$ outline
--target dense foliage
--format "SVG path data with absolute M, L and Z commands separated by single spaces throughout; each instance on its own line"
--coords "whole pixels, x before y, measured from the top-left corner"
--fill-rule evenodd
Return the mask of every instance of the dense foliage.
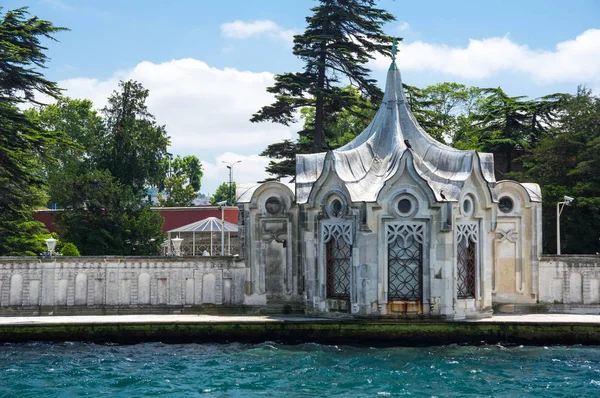
M 219 185 L 214 194 L 210 197 L 209 201 L 211 205 L 216 205 L 220 202 L 226 202 L 230 205 L 236 205 L 237 201 L 236 200 L 236 183 L 234 182 L 232 183 L 231 188 L 228 182 L 225 182 Z
M 145 105 L 148 92 L 138 82 L 120 82 L 119 91 L 114 92 L 109 99 L 109 105 L 103 111 L 101 116 L 94 110 L 91 101 L 60 98 L 56 103 L 37 110 L 28 110 L 28 117 L 48 132 L 66 136 L 72 141 L 69 148 L 58 144 L 48 149 L 54 156 L 52 161 L 45 163 L 45 172 L 48 177 L 50 202 L 65 210 L 56 217 L 60 239 L 71 242 L 85 255 L 118 254 L 157 254 L 164 237 L 161 232 L 162 218 L 156 213 L 151 212 L 144 199 L 146 185 L 160 183 L 164 175 L 164 167 L 169 139 L 164 128 L 155 124 Z
M 571 208 L 566 206 L 561 217 L 561 248 L 563 253 L 595 253 L 600 251 L 600 98 L 584 87 L 580 87 L 575 95 L 566 95 L 556 113 L 556 119 L 543 135 L 539 136 L 536 143 L 524 158 L 525 170 L 517 178 L 533 181 L 541 184 L 544 202 L 543 213 L 544 252 L 556 252 L 556 203 L 563 200 L 564 194 L 576 198 Z
M 177 156 L 174 158 L 171 156 L 167 157 L 164 162 L 166 173 L 163 184 L 165 195 L 162 195 L 159 191 L 158 198 L 160 205 L 165 207 L 182 206 L 188 206 L 197 197 L 201 184 L 201 178 L 203 174 L 202 165 L 196 156 L 189 155 L 184 157 Z
M 108 98 L 108 104 L 102 111 L 104 118 L 104 125 L 99 141 L 99 148 L 97 152 L 97 163 L 99 168 L 108 170 L 119 181 L 132 189 L 136 193 L 144 190 L 148 185 L 157 186 L 161 184 L 164 178 L 164 161 L 168 154 L 167 149 L 170 142 L 164 126 L 157 125 L 152 115 L 148 112 L 146 104 L 149 93 L 140 83 L 133 81 L 120 82 L 117 90 Z
M 0 188 L 0 255 L 35 255 L 45 250 L 42 234 L 46 233 L 42 224 L 33 220 L 32 211 L 46 201 L 45 184 L 41 164 L 49 155 L 47 148 L 66 141 L 63 135 L 49 134 L 33 121 L 29 120 L 18 105 L 39 102 L 35 97 L 41 94 L 51 97 L 59 97 L 60 91 L 55 83 L 45 79 L 39 70 L 45 67 L 48 60 L 40 40 L 45 39 L 55 40 L 53 34 L 66 29 L 55 26 L 50 22 L 29 16 L 26 8 L 4 12 L 0 6 Z

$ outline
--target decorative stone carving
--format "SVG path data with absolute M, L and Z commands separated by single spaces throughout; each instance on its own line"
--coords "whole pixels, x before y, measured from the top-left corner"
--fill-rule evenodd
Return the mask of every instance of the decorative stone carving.
M 420 223 L 402 223 L 387 223 L 387 229 L 386 234 L 388 245 L 397 239 L 402 239 L 402 246 L 409 246 L 408 240 L 413 239 L 422 245 L 424 242 L 424 224 Z
M 330 223 L 324 222 L 322 225 L 322 240 L 324 244 L 332 240 L 343 239 L 348 245 L 352 245 L 353 241 L 352 236 L 352 223 Z
M 478 223 L 474 222 L 463 222 L 456 224 L 457 230 L 456 236 L 457 242 L 466 241 L 471 241 L 478 244 L 479 238 L 479 230 Z

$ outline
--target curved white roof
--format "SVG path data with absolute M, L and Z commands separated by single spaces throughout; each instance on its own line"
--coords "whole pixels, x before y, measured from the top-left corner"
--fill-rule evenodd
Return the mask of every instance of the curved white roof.
M 484 179 L 489 183 L 495 182 L 492 154 L 454 149 L 435 140 L 420 127 L 407 105 L 403 90 L 400 72 L 393 61 L 388 73 L 385 93 L 381 107 L 368 127 L 351 142 L 331 153 L 334 159 L 334 170 L 347 188 L 353 202 L 365 201 L 370 202 L 376 201 L 378 195 L 387 180 L 396 174 L 401 163 L 401 159 L 407 150 L 412 151 L 414 168 L 432 190 L 437 201 L 458 200 L 462 186 L 475 167 L 480 167 Z M 313 184 L 322 174 L 326 152 L 296 156 L 296 203 L 307 203 Z M 408 149 L 405 140 L 409 143 L 412 149 Z
M 169 232 L 220 232 L 223 224 L 224 226 L 224 232 L 238 232 L 238 226 L 230 222 L 223 221 L 219 218 L 215 217 L 208 217 L 208 218 L 168 231 Z

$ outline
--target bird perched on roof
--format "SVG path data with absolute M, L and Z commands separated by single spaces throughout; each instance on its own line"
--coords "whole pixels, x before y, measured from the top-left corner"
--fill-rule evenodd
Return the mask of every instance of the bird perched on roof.
M 412 149 L 412 147 L 409 141 L 405 139 L 404 142 L 408 149 Z
M 443 200 L 447 200 L 447 199 L 443 193 L 443 189 L 441 192 L 440 190 L 440 195 Z

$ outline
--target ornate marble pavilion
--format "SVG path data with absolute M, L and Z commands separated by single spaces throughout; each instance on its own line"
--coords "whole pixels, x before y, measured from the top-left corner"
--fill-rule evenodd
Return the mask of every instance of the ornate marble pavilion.
M 309 315 L 395 316 L 440 316 L 450 319 L 490 315 L 493 302 L 535 303 L 538 290 L 538 261 L 541 254 L 541 193 L 537 184 L 495 180 L 493 154 L 453 149 L 436 141 L 420 127 L 406 102 L 399 70 L 394 60 L 388 72 L 383 103 L 369 126 L 354 140 L 341 148 L 324 153 L 297 155 L 295 184 L 268 182 L 260 185 L 238 186 L 239 223 L 242 255 L 246 264 L 246 305 L 301 305 Z

